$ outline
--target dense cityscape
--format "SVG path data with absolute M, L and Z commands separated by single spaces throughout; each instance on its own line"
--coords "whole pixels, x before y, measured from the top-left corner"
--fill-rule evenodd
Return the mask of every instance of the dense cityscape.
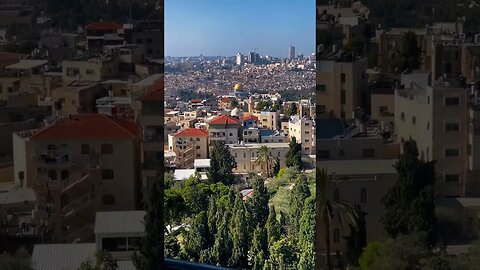
M 158 1 L 92 0 L 9 0 L 0 2 L 0 269 L 39 270 L 175 269 L 330 270 L 473 270 L 479 268 L 480 198 L 480 26 L 478 1 L 422 0 L 318 0 L 316 7 L 307 0 L 300 0 L 293 6 L 289 0 L 257 1 L 253 10 L 251 0 L 233 4 L 209 0 Z

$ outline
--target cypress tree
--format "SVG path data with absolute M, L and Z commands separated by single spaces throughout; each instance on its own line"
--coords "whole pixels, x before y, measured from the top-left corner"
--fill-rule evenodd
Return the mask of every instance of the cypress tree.
M 268 217 L 266 225 L 268 244 L 270 248 L 276 241 L 280 240 L 281 236 L 281 228 L 279 222 L 277 221 L 275 208 L 273 204 L 272 206 L 271 204 Z
M 195 218 L 187 235 L 186 244 L 186 249 L 187 253 L 192 260 L 198 261 L 200 257 L 200 251 L 208 248 L 209 238 L 208 220 L 207 215 L 205 211 L 201 211 Z
M 237 165 L 235 159 L 230 152 L 229 148 L 224 142 L 214 141 L 210 155 L 210 166 L 207 172 L 208 178 L 211 183 L 223 182 L 226 185 L 234 184 L 235 180 L 235 175 L 231 172 Z
M 298 266 L 298 269 L 303 270 L 314 269 L 315 263 L 315 213 L 316 215 L 315 206 L 315 196 L 311 196 L 305 200 L 305 205 L 300 221 L 299 241 L 300 255 Z
M 289 206 L 290 214 L 290 219 L 289 226 L 291 231 L 290 235 L 297 239 L 297 233 L 300 229 L 300 220 L 302 213 L 304 207 L 305 201 L 311 194 L 310 190 L 308 186 L 308 180 L 305 174 L 299 174 L 296 179 L 290 198 Z
M 249 245 L 247 232 L 248 232 L 247 224 L 245 216 L 245 210 L 240 208 L 234 215 L 233 222 L 234 228 L 231 234 L 232 236 L 232 245 L 233 245 L 231 261 L 230 262 L 230 266 L 245 269 L 248 265 L 248 249 Z
M 232 245 L 230 236 L 229 231 L 229 214 L 227 210 L 224 214 L 218 227 L 217 233 L 215 236 L 215 242 L 213 248 L 212 256 L 219 265 L 223 266 L 227 266 L 231 256 Z
M 262 227 L 257 226 L 254 231 L 253 236 L 252 244 L 249 254 L 250 252 L 250 257 L 252 261 L 253 269 L 262 269 L 266 258 L 265 257 L 268 251 L 268 239 L 266 229 Z
M 252 222 L 260 226 L 264 226 L 266 222 L 267 217 L 269 213 L 269 208 L 268 204 L 269 200 L 269 194 L 267 189 L 264 184 L 263 178 L 257 176 L 253 180 L 253 194 L 248 200 L 251 216 L 252 214 Z
M 387 232 L 391 237 L 395 237 L 401 234 L 405 235 L 417 232 L 423 232 L 427 233 L 427 241 L 430 246 L 435 245 L 437 238 L 436 229 L 435 200 L 434 189 L 435 175 L 434 162 L 426 162 L 419 160 L 417 147 L 415 141 L 409 140 L 404 143 L 404 152 L 400 157 L 395 166 L 398 172 L 399 177 L 397 181 L 388 191 L 382 201 L 385 206 L 386 213 L 382 220 Z

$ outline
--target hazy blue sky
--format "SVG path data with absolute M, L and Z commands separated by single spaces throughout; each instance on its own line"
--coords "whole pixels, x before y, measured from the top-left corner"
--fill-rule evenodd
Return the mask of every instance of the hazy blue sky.
M 268 54 L 275 57 L 287 57 L 289 45 L 295 45 L 297 54 L 302 53 L 307 56 L 314 52 L 315 46 L 315 0 L 165 0 L 165 56 L 196 56 L 201 54 L 211 56 L 221 55 L 226 56 L 232 56 L 240 52 L 246 54 L 256 48 L 260 55 Z

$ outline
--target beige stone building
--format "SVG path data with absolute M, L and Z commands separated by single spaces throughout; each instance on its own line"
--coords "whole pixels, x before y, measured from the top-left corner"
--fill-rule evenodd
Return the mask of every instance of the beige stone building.
M 314 142 L 315 138 L 314 133 L 314 121 L 310 119 L 306 118 L 301 118 L 297 116 L 292 116 L 289 121 L 288 136 L 290 140 L 295 136 L 296 142 L 301 144 L 302 150 L 302 154 L 307 155 L 312 155 L 315 151 Z
M 131 122 L 98 114 L 81 114 L 60 120 L 32 134 L 22 134 L 21 138 L 27 147 L 25 153 L 26 165 L 27 187 L 32 187 L 37 195 L 38 203 L 33 215 L 34 219 L 38 224 L 47 221 L 53 230 L 53 241 L 64 241 L 69 242 L 90 240 L 93 235 L 93 225 L 95 212 L 102 211 L 135 210 L 139 205 L 139 199 L 138 195 L 141 187 L 140 176 L 140 152 L 139 129 L 137 125 Z M 28 149 L 33 150 L 33 155 L 29 155 Z M 17 173 L 21 173 L 20 169 L 16 169 Z
M 239 120 L 229 116 L 225 115 L 219 115 L 208 121 L 207 120 L 208 128 L 209 146 L 212 146 L 213 141 L 222 141 L 228 144 L 235 144 L 239 142 L 241 137 L 240 138 L 241 132 L 240 134 L 241 128 Z
M 177 168 L 185 169 L 189 169 L 193 168 L 195 158 L 196 159 L 208 159 L 208 131 L 206 130 L 192 128 L 188 128 L 178 132 L 173 136 L 173 140 L 169 143 L 169 150 L 175 152 L 176 158 Z
M 141 108 L 137 110 L 139 115 L 137 122 L 141 125 L 142 131 L 142 142 L 141 147 L 142 155 L 142 197 L 144 203 L 148 196 L 148 191 L 152 182 L 157 178 L 158 169 L 163 165 L 164 137 L 164 113 L 162 104 L 164 100 L 164 90 L 163 85 L 160 85 L 149 92 L 140 99 L 140 104 Z
M 56 112 L 60 115 L 66 116 L 79 113 L 96 112 L 96 100 L 102 97 L 108 96 L 108 91 L 95 81 L 73 81 L 72 82 L 62 87 L 57 88 L 52 91 L 52 98 L 57 104 Z
M 362 105 L 364 91 L 366 90 L 367 82 L 366 70 L 367 64 L 367 58 L 363 59 L 356 59 L 353 61 L 331 60 L 317 61 L 317 88 L 316 92 L 317 104 L 319 110 L 318 114 L 344 119 L 352 119 L 355 108 Z
M 76 80 L 87 81 L 91 81 L 98 82 L 110 78 L 117 76 L 119 70 L 118 57 L 99 57 L 95 58 L 80 60 L 70 60 L 62 62 L 63 83 L 69 83 Z
M 279 162 L 280 168 L 285 168 L 285 156 L 289 149 L 289 143 L 270 143 L 266 144 L 260 143 L 246 143 L 244 144 L 229 144 L 230 151 L 232 155 L 235 159 L 237 163 L 237 167 L 234 169 L 234 173 L 240 174 L 245 176 L 252 172 L 261 174 L 266 172 L 266 165 L 257 163 L 256 161 L 259 155 L 259 148 L 265 145 L 270 149 L 271 156 L 279 159 L 280 163 Z M 272 167 L 269 168 L 272 170 Z
M 469 101 L 469 92 L 463 86 L 453 84 L 447 81 L 435 81 L 432 86 L 424 87 L 416 87 L 413 83 L 409 88 L 395 90 L 395 133 L 397 142 L 402 143 L 410 138 L 417 142 L 420 158 L 428 161 L 435 160 L 437 177 L 436 187 L 439 196 L 465 196 L 468 188 L 468 139 L 469 119 L 468 115 Z
M 254 115 L 258 118 L 257 123 L 258 127 L 265 128 L 263 129 L 279 130 L 281 126 L 280 114 L 276 111 L 263 111 L 258 113 L 254 113 Z
M 328 173 L 334 173 L 337 178 L 344 179 L 337 184 L 332 186 L 328 195 L 331 200 L 338 201 L 347 201 L 353 205 L 358 204 L 367 215 L 365 216 L 367 232 L 367 242 L 378 241 L 384 241 L 386 237 L 383 224 L 381 222 L 381 218 L 384 214 L 385 210 L 381 201 L 390 186 L 394 184 L 397 179 L 397 172 L 393 166 L 397 160 L 387 159 L 375 159 L 371 160 L 359 159 L 351 160 L 333 160 L 317 161 L 317 168 L 326 169 Z M 335 251 L 346 252 L 346 237 L 350 235 L 350 231 L 349 227 L 341 224 L 338 218 L 334 218 L 331 228 L 331 251 L 334 255 Z M 318 219 L 316 225 L 317 237 L 317 255 L 322 262 L 324 260 L 325 252 L 325 232 L 323 222 Z

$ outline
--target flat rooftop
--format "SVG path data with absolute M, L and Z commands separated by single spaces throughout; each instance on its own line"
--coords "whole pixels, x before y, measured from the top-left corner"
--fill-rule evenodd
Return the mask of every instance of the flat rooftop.
M 30 69 L 43 66 L 47 64 L 49 62 L 46 60 L 38 60 L 26 59 L 22 59 L 17 63 L 7 66 L 6 69 L 26 70 L 30 70 Z
M 77 270 L 82 263 L 83 262 L 90 259 L 94 260 L 96 249 L 96 243 L 79 243 L 75 244 L 39 244 L 34 246 L 32 257 L 32 265 L 35 270 L 51 270 L 55 269 L 70 270 Z
M 143 211 L 111 211 L 107 212 L 96 212 L 95 226 L 94 230 L 95 234 L 105 234 L 128 233 L 144 233 L 145 231 L 144 218 L 147 212 Z
M 267 146 L 270 148 L 287 148 L 289 147 L 289 143 L 249 143 L 247 144 L 242 144 L 244 145 L 238 144 L 226 144 L 231 148 L 252 148 L 256 149 L 259 148 L 263 146 Z
M 374 160 L 323 160 L 317 162 L 317 167 L 321 168 L 326 168 L 329 173 L 334 173 L 337 175 L 364 175 L 397 174 L 397 170 L 393 167 L 397 160 L 395 159 L 376 159 Z

